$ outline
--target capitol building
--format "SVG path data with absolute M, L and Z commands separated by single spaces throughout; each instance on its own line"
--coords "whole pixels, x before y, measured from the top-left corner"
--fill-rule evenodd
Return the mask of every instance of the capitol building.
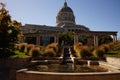
M 58 44 L 59 40 L 59 34 L 63 32 L 69 32 L 69 31 L 74 33 L 74 43 L 75 43 L 79 42 L 78 38 L 81 36 L 92 36 L 93 41 L 93 45 L 96 46 L 98 46 L 99 43 L 98 42 L 99 36 L 103 35 L 112 36 L 113 40 L 113 42 L 117 41 L 117 32 L 113 31 L 89 31 L 91 30 L 87 27 L 83 25 L 77 24 L 75 20 L 75 16 L 73 11 L 68 5 L 66 1 L 65 0 L 64 4 L 58 12 L 56 18 L 56 25 L 54 26 L 41 25 L 25 24 L 26 25 L 22 26 L 22 28 L 24 35 L 24 40 L 28 39 L 26 40 L 31 41 L 27 43 L 32 43 L 38 45 L 46 45 L 52 42 L 57 42 Z M 88 41 L 90 40 L 92 39 L 88 39 Z

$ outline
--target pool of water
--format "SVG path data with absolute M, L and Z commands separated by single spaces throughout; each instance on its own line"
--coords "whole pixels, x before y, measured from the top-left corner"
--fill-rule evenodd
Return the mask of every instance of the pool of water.
M 74 73 L 85 72 L 83 73 L 88 72 L 108 72 L 108 69 L 107 69 L 103 67 L 98 65 L 93 65 L 95 66 L 91 65 L 93 66 L 83 65 L 66 65 L 54 64 L 50 64 L 48 65 L 32 65 L 28 67 L 28 70 L 33 71 L 47 72 L 74 72 L 72 73 L 76 72 Z

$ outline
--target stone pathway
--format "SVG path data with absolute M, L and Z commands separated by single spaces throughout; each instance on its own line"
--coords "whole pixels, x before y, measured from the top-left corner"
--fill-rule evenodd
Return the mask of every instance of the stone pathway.
M 120 58 L 116 58 L 108 57 L 107 60 L 107 62 L 101 61 L 99 63 L 104 66 L 106 66 L 104 67 L 110 69 L 108 70 L 115 72 L 113 71 L 117 72 L 115 71 L 120 72 Z
M 120 70 L 120 58 L 107 57 L 107 63 L 111 65 L 119 68 Z

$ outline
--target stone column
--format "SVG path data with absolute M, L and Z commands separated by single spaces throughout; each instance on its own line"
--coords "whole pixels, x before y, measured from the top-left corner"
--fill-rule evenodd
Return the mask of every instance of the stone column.
M 115 39 L 117 42 L 117 36 L 116 34 Z
M 98 37 L 99 36 L 96 36 L 96 45 L 97 47 L 99 45 L 98 40 L 99 42 Z
M 94 47 L 97 47 L 98 45 L 98 36 L 94 36 Z
M 54 41 L 55 43 L 59 43 L 59 37 L 57 33 L 54 37 Z
M 113 43 L 115 43 L 115 36 L 113 34 Z
M 74 33 L 74 43 L 78 43 L 78 34 Z
M 94 48 L 96 45 L 96 36 L 94 36 Z
M 36 45 L 40 45 L 40 36 L 37 36 L 36 39 Z
M 114 44 L 117 40 L 117 36 L 115 35 L 113 35 L 113 42 Z

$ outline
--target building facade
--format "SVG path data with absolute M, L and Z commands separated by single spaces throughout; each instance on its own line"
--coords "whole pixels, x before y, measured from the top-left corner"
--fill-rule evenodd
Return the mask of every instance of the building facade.
M 81 36 L 94 36 L 92 37 L 93 39 L 93 44 L 94 46 L 98 46 L 98 39 L 100 35 L 105 35 L 112 36 L 113 38 L 113 42 L 117 41 L 117 32 L 107 31 L 89 31 L 91 30 L 87 27 L 83 25 L 76 24 L 75 20 L 75 16 L 73 10 L 68 6 L 66 1 L 65 0 L 63 7 L 59 10 L 57 15 L 56 18 L 56 26 L 39 25 L 27 24 L 24 26 L 22 26 L 22 29 L 24 34 L 24 38 L 25 40 L 28 39 L 28 42 L 31 43 L 39 45 L 46 45 L 53 42 L 57 42 L 58 44 L 59 40 L 59 34 L 63 32 L 67 32 L 70 31 L 74 33 L 74 43 L 75 43 L 79 42 L 78 38 Z M 90 40 L 91 39 L 88 39 L 88 43 Z

